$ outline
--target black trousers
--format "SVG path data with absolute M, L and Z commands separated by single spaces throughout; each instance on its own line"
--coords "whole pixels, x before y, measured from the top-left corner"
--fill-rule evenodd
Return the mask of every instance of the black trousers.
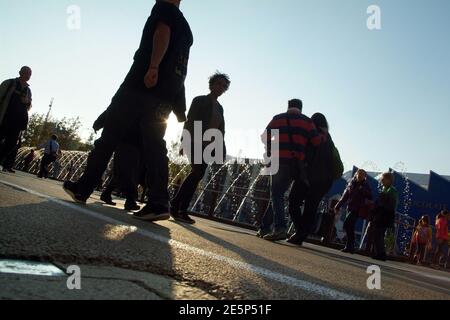
M 203 178 L 208 167 L 204 162 L 203 164 L 195 164 L 191 165 L 192 170 L 183 183 L 179 189 L 175 197 L 171 203 L 175 206 L 179 206 L 179 210 L 185 211 L 187 210 L 191 202 L 199 183 Z
M 358 212 L 352 211 L 350 211 L 344 222 L 344 229 L 346 233 L 347 239 L 346 248 L 350 250 L 354 250 L 355 248 L 355 232 L 356 224 L 359 218 L 359 216 Z
M 19 149 L 20 145 L 18 144 L 17 144 L 5 159 L 3 162 L 3 167 L 6 169 L 13 169 L 15 164 L 16 159 Z
M 111 197 L 113 192 L 118 188 L 118 180 L 114 174 L 110 180 L 104 190 L 103 189 L 102 195 L 106 196 Z
M 168 161 L 166 143 L 164 139 L 167 126 L 167 119 L 171 111 L 170 107 L 162 105 L 160 100 L 151 95 L 131 89 L 121 88 L 113 98 L 102 135 L 95 143 L 95 147 L 88 157 L 87 166 L 83 175 L 77 183 L 78 192 L 86 198 L 90 196 L 95 188 L 99 183 L 111 157 L 119 144 L 134 125 L 139 124 L 143 145 L 143 156 L 147 168 L 148 203 L 167 207 L 169 199 L 168 188 Z
M 128 201 L 136 201 L 137 197 L 137 187 L 139 182 L 140 166 L 140 149 L 136 146 L 122 143 L 118 147 L 115 153 L 114 164 L 113 177 L 103 192 L 104 195 L 110 196 L 115 189 L 118 188 L 124 193 Z
M 416 245 L 416 249 L 415 258 L 418 260 L 416 261 L 421 263 L 424 261 L 426 257 L 425 258 L 426 249 L 427 245 L 424 243 L 417 243 Z
M 21 130 L 17 129 L 4 127 L 0 127 L 0 164 L 4 162 L 14 151 L 17 145 L 18 145 L 18 141 L 20 137 L 20 134 Z
M 51 163 L 55 162 L 57 158 L 56 157 L 55 155 L 45 154 L 44 155 L 42 159 L 41 158 L 40 170 L 38 174 L 38 177 L 42 178 L 43 177 L 48 178 L 49 170 L 48 172 L 48 167 Z
M 436 251 L 434 255 L 434 259 L 433 260 L 434 264 L 439 265 L 442 257 L 446 257 L 447 256 L 447 252 L 445 252 L 445 248 L 447 241 L 443 240 L 437 240 L 436 247 Z
M 295 181 L 289 197 L 289 213 L 294 224 L 297 233 L 306 239 L 310 235 L 314 228 L 317 216 L 317 211 L 320 203 L 332 186 L 332 181 L 316 182 L 312 182 L 308 189 L 305 184 L 300 181 Z M 304 202 L 304 210 L 302 215 L 300 208 Z
M 387 229 L 387 227 L 375 225 L 374 232 L 374 238 L 375 244 L 376 256 L 381 257 L 386 257 L 385 241 L 385 237 Z

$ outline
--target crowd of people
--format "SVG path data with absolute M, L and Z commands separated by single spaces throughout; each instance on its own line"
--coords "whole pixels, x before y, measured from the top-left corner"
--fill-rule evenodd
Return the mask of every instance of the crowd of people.
M 450 212 L 446 210 L 442 210 L 436 217 L 435 222 L 435 230 L 434 234 L 429 214 L 422 216 L 414 228 L 411 240 L 409 256 L 411 263 L 419 265 L 425 264 L 429 264 L 434 268 L 439 268 L 443 265 L 446 269 L 450 260 L 448 247 L 450 246 L 450 238 L 448 228 L 448 222 L 450 219 Z M 435 248 L 433 250 L 433 243 L 435 244 Z
M 75 202 L 85 204 L 99 184 L 110 161 L 114 154 L 113 177 L 100 197 L 108 205 L 116 205 L 111 194 L 116 189 L 120 189 L 126 197 L 125 210 L 132 211 L 135 218 L 152 222 L 170 219 L 189 224 L 196 223 L 187 212 L 196 190 L 210 163 L 202 157 L 210 144 L 202 141 L 207 130 L 215 130 L 225 137 L 224 109 L 218 100 L 230 87 L 231 81 L 227 74 L 217 72 L 209 78 L 210 93 L 195 98 L 187 115 L 185 86 L 190 50 L 194 39 L 189 25 L 179 8 L 181 0 L 157 0 L 143 30 L 142 39 L 129 72 L 107 108 L 94 123 L 93 129 L 102 133 L 89 155 L 83 175 L 76 181 L 66 181 L 63 188 Z M 275 157 L 279 163 L 279 169 L 271 174 L 271 204 L 262 221 L 258 236 L 269 241 L 287 240 L 290 244 L 301 245 L 313 231 L 319 204 L 337 179 L 341 179 L 344 169 L 338 150 L 333 141 L 326 116 L 318 112 L 310 117 L 303 114 L 303 103 L 299 98 L 288 101 L 287 111 L 275 116 L 265 129 L 261 139 L 266 146 L 267 167 Z M 333 210 L 337 212 L 346 206 L 348 214 L 345 221 L 347 241 L 344 253 L 355 254 L 355 225 L 360 218 L 370 221 L 367 233 L 367 250 L 375 259 L 386 260 L 385 239 L 386 230 L 394 225 L 398 194 L 393 184 L 394 176 L 389 172 L 383 174 L 381 180 L 383 188 L 379 195 L 374 195 L 367 182 L 367 172 L 359 169 Z M 31 69 L 25 66 L 20 72 L 20 78 L 2 83 L 0 95 L 0 164 L 13 155 L 28 121 L 28 112 L 31 107 L 31 92 L 27 83 L 31 76 Z M 182 183 L 174 197 L 170 199 L 168 190 L 169 168 L 165 136 L 168 116 L 172 111 L 180 123 L 185 123 L 184 129 L 193 139 L 182 141 L 183 147 L 180 153 L 188 156 L 192 171 Z M 38 177 L 48 178 L 48 166 L 55 161 L 60 151 L 57 135 L 53 135 L 50 140 L 40 147 L 45 148 Z M 421 262 L 425 248 L 430 244 L 429 221 L 425 216 L 417 227 L 414 239 L 416 261 Z M 443 256 L 444 243 L 448 240 L 447 212 L 439 218 L 438 247 L 435 257 L 436 262 Z M 295 226 L 296 233 L 288 238 L 285 204 L 285 195 L 290 190 L 288 212 Z M 146 202 L 142 209 L 137 203 L 138 185 L 145 186 Z M 223 140 L 214 153 L 226 156 L 226 148 Z M 197 123 L 201 124 L 201 133 L 195 128 Z M 273 141 L 277 141 L 278 148 L 272 148 Z

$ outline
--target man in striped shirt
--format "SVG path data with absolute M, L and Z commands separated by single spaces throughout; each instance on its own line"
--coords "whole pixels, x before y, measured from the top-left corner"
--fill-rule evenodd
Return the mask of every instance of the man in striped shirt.
M 271 190 L 272 210 L 268 210 L 268 212 L 263 220 L 258 236 L 270 241 L 286 240 L 287 236 L 287 227 L 284 197 L 289 188 L 294 181 L 302 180 L 306 175 L 306 151 L 308 147 L 318 147 L 321 143 L 321 137 L 311 119 L 302 114 L 303 104 L 301 100 L 295 98 L 289 102 L 287 112 L 278 115 L 270 122 L 262 136 L 262 140 L 266 144 L 267 156 L 273 159 L 278 157 L 279 161 L 279 170 L 271 176 Z M 278 150 L 271 150 L 271 142 L 275 138 L 279 146 Z

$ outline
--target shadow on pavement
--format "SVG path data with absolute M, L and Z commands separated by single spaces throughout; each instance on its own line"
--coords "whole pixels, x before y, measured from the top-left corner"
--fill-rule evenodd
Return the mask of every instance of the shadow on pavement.
M 21 190 L 5 187 L 0 193 L 0 258 L 32 261 L 71 265 L 109 266 L 169 276 L 174 276 L 172 250 L 171 246 L 167 243 L 152 240 L 135 233 L 135 227 L 154 230 L 162 237 L 170 239 L 170 230 L 163 226 L 141 222 L 121 213 L 121 218 L 112 208 L 106 208 L 106 212 L 98 210 L 91 206 L 84 206 L 80 207 L 125 223 L 124 225 L 112 223 L 82 214 L 74 209 L 68 208 L 47 200 L 25 193 Z M 12 206 L 11 202 L 22 203 Z M 22 193 L 18 196 L 17 190 Z
M 335 288 L 332 284 L 321 279 L 319 279 L 290 268 L 246 250 L 231 243 L 217 237 L 194 226 L 185 225 L 180 223 L 174 222 L 194 234 L 220 246 L 230 251 L 239 255 L 242 259 L 246 263 L 258 266 L 264 266 L 263 268 L 270 270 L 277 270 L 276 273 L 282 271 L 284 275 L 292 277 L 318 285 L 329 288 Z M 244 281 L 241 282 L 241 286 L 251 292 L 264 290 L 265 298 L 268 299 L 292 299 L 287 292 L 273 292 L 274 280 L 270 280 L 261 276 L 258 277 L 265 283 L 265 288 L 261 288 L 256 284 L 249 283 Z M 336 288 L 336 290 L 367 299 L 380 299 L 383 298 L 372 293 L 365 292 L 348 287 L 344 288 Z M 265 241 L 256 238 L 255 241 Z M 365 270 L 361 272 L 365 275 Z

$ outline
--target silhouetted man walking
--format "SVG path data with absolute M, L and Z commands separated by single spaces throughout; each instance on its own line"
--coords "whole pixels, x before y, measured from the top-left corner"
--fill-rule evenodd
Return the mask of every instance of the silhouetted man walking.
M 203 154 L 205 147 L 203 140 L 203 136 L 206 131 L 210 129 L 215 129 L 219 130 L 224 138 L 225 132 L 225 124 L 223 108 L 218 101 L 218 98 L 224 94 L 229 88 L 230 84 L 229 75 L 217 73 L 210 77 L 209 87 L 210 85 L 210 94 L 197 97 L 193 100 L 184 129 L 189 132 L 191 139 L 191 154 L 188 155 L 192 170 L 181 186 L 171 204 L 171 214 L 174 219 L 178 221 L 190 224 L 195 224 L 194 220 L 190 218 L 187 212 L 190 203 L 194 195 L 199 183 L 205 174 L 208 165 L 203 158 Z M 201 151 L 202 163 L 195 163 L 194 158 L 195 149 L 194 144 L 197 139 L 202 145 Z M 194 131 L 195 122 L 202 124 L 202 136 L 195 136 Z M 226 157 L 226 150 L 224 141 L 222 145 L 224 158 Z
M 28 82 L 30 79 L 33 71 L 28 67 L 22 67 L 19 73 L 19 78 L 4 81 L 0 86 L 0 163 L 2 163 L 14 150 L 18 144 L 21 132 L 27 129 L 28 123 L 28 112 L 31 107 L 32 97 Z
M 168 162 L 166 145 L 164 138 L 167 125 L 166 121 L 171 111 L 175 112 L 179 121 L 184 123 L 186 107 L 184 82 L 186 77 L 190 48 L 193 42 L 193 36 L 188 23 L 179 9 L 180 0 L 161 0 L 156 2 L 144 29 L 140 46 L 134 57 L 134 62 L 124 82 L 112 100 L 110 109 L 101 138 L 95 142 L 95 148 L 90 154 L 85 172 L 78 182 L 66 182 L 64 186 L 65 191 L 76 201 L 80 203 L 85 203 L 100 180 L 114 151 L 122 138 L 135 123 L 139 121 L 143 144 L 143 151 L 147 169 L 147 179 L 150 183 L 147 205 L 140 212 L 135 214 L 136 218 L 149 221 L 166 220 L 170 218 L 168 206 L 169 199 L 168 190 Z
M 278 172 L 271 176 L 271 190 L 272 210 L 268 210 L 263 220 L 258 236 L 270 241 L 286 240 L 287 236 L 287 226 L 284 197 L 293 182 L 300 183 L 305 191 L 308 187 L 306 164 L 306 151 L 309 144 L 316 147 L 321 144 L 322 140 L 312 120 L 302 113 L 303 105 L 302 100 L 294 99 L 288 102 L 288 112 L 277 115 L 269 124 L 263 136 L 263 142 L 267 143 L 268 151 L 272 157 L 278 157 L 280 165 Z M 279 150 L 271 150 L 270 143 L 272 136 L 279 141 Z M 272 130 L 278 130 L 278 135 L 272 135 Z

